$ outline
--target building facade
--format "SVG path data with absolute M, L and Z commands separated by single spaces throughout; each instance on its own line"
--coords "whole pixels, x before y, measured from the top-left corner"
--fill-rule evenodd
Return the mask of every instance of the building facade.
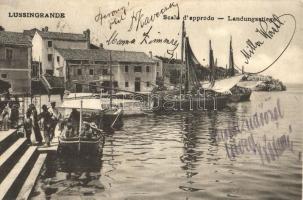
M 29 94 L 31 90 L 31 58 L 32 46 L 29 38 L 22 33 L 4 31 L 0 31 L 0 80 L 9 83 L 13 93 L 18 94 Z
M 77 92 L 88 92 L 94 90 L 99 90 L 93 85 L 108 87 L 110 86 L 110 76 L 111 78 L 110 70 L 112 73 L 113 87 L 123 90 L 141 93 L 150 92 L 156 84 L 157 70 L 157 62 L 144 53 L 142 52 L 119 51 L 100 49 L 63 49 L 57 48 L 54 57 L 55 61 L 54 70 L 54 76 L 64 77 L 66 89 Z
M 41 31 L 37 29 L 28 30 L 23 33 L 27 33 L 32 36 L 32 53 L 33 61 L 39 62 L 40 66 L 39 69 L 32 69 L 35 71 L 39 71 L 40 74 L 45 74 L 54 75 L 54 66 L 56 61 L 54 56 L 55 52 L 55 48 L 61 48 L 82 49 L 86 49 L 90 48 L 90 30 L 88 29 L 83 32 L 83 34 L 66 33 L 56 32 L 49 32 L 48 27 L 44 27 Z

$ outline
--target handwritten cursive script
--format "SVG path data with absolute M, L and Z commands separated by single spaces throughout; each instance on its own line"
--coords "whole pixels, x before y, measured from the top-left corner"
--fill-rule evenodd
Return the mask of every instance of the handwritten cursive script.
M 285 14 L 278 16 L 274 14 L 271 16 L 273 16 L 269 23 L 266 21 L 260 21 L 259 26 L 255 30 L 262 39 L 256 41 L 252 41 L 252 39 L 247 39 L 246 43 L 246 47 L 244 48 L 240 51 L 242 55 L 243 55 L 245 59 L 244 63 L 248 65 L 250 60 L 257 50 L 260 47 L 267 41 L 272 39 L 279 33 L 281 28 L 285 25 L 286 21 L 282 22 L 281 18 L 287 16 L 292 18 L 294 22 L 294 29 L 291 37 L 287 45 L 286 46 L 277 58 L 268 66 L 261 70 L 257 72 L 252 73 L 250 74 L 255 74 L 263 72 L 273 65 L 282 55 L 286 50 L 290 44 L 292 40 L 296 30 L 296 21 L 294 16 L 290 14 Z
M 143 28 L 147 25 L 151 24 L 153 22 L 169 10 L 176 7 L 179 11 L 179 8 L 178 3 L 172 2 L 167 6 L 166 6 L 153 14 L 147 17 L 145 17 L 144 12 L 143 14 L 142 9 L 140 9 L 137 11 L 136 12 L 134 11 L 131 17 L 131 23 L 128 30 L 129 32 L 133 30 L 138 31 L 138 30 Z
M 122 21 L 126 19 L 127 12 L 127 8 L 129 7 L 129 1 L 127 5 L 127 6 L 123 6 L 117 9 L 111 11 L 105 14 L 102 14 L 101 9 L 102 8 L 99 8 L 99 12 L 95 17 L 95 21 L 100 23 L 101 27 L 106 19 L 107 20 L 108 20 L 109 27 L 111 30 L 113 26 L 118 24 L 122 22 Z

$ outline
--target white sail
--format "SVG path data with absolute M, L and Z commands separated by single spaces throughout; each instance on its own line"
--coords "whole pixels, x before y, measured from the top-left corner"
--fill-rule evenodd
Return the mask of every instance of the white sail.
M 237 75 L 239 76 L 235 76 L 228 78 L 220 80 L 216 80 L 213 86 L 212 85 L 210 82 L 205 83 L 201 83 L 203 88 L 208 90 L 212 90 L 216 92 L 223 93 L 230 93 L 230 89 L 239 83 L 243 76 L 244 75 Z

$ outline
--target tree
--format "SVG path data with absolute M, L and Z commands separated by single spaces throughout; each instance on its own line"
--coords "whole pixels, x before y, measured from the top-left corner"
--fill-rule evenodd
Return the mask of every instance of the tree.
M 0 25 L 0 31 L 5 31 L 5 28 L 4 27 Z

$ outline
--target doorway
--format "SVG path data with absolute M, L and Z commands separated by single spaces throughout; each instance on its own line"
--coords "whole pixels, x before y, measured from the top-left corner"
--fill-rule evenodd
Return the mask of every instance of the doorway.
M 141 90 L 141 79 L 139 78 L 135 78 L 135 92 L 140 92 Z
M 76 84 L 76 93 L 81 93 L 82 91 L 82 85 L 80 84 Z

